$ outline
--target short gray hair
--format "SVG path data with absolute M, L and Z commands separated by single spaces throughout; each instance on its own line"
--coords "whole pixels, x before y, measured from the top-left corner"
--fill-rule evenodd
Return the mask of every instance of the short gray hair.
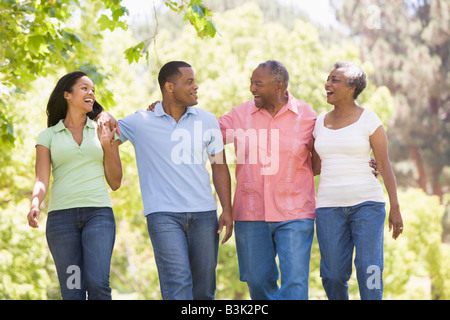
M 267 61 L 262 63 L 257 67 L 261 67 L 270 70 L 273 77 L 275 81 L 282 82 L 284 83 L 284 88 L 286 91 L 288 86 L 289 80 L 289 74 L 286 68 L 281 62 L 274 60 L 269 60 Z
M 360 66 L 354 63 L 350 62 L 335 62 L 334 69 L 344 69 L 344 74 L 347 79 L 347 86 L 355 86 L 355 89 L 353 98 L 356 99 L 359 95 L 365 88 L 367 84 L 366 74 Z

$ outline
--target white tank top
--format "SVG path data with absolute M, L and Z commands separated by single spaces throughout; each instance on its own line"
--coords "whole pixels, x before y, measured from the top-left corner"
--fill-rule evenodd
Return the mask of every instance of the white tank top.
M 321 159 L 321 167 L 320 182 L 318 190 L 316 207 L 339 207 L 352 206 L 367 201 L 385 202 L 382 186 L 372 173 L 372 169 L 369 165 L 371 149 L 369 137 L 382 124 L 379 118 L 374 112 L 364 109 L 358 121 L 348 126 L 335 130 L 329 129 L 324 126 L 324 120 L 325 114 L 320 115 L 317 119 L 313 133 L 315 140 L 315 148 Z

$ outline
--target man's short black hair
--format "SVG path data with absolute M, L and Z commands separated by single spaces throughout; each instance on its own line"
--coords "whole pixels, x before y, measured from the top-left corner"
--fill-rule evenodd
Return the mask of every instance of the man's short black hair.
M 158 76 L 158 80 L 161 91 L 162 91 L 166 82 L 174 82 L 177 77 L 181 76 L 180 68 L 191 68 L 191 65 L 183 61 L 172 61 L 167 63 L 161 68 Z

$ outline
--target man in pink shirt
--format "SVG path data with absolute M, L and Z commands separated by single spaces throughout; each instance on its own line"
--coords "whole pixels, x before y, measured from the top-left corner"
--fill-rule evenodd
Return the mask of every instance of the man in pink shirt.
M 269 60 L 259 65 L 252 74 L 250 89 L 255 99 L 235 107 L 228 113 L 219 118 L 219 122 L 225 143 L 234 143 L 236 155 L 236 177 L 237 183 L 233 207 L 233 217 L 235 221 L 235 233 L 241 280 L 247 282 L 252 299 L 307 299 L 310 255 L 314 231 L 315 205 L 315 189 L 311 161 L 311 153 L 313 142 L 312 133 L 317 115 L 310 105 L 293 97 L 287 90 L 289 78 L 286 68 L 279 61 Z M 277 283 L 278 277 L 277 254 L 281 276 L 281 287 Z

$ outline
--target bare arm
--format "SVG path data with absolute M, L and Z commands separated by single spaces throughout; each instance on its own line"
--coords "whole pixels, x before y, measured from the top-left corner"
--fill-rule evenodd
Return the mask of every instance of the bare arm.
M 320 175 L 321 171 L 321 161 L 320 157 L 316 151 L 313 144 L 312 155 L 312 163 L 313 175 Z
M 108 122 L 102 122 L 98 124 L 98 132 L 99 138 L 101 142 L 104 153 L 104 167 L 105 175 L 106 179 L 112 190 L 116 190 L 120 187 L 122 178 L 122 169 L 120 157 L 118 148 L 119 144 L 117 140 L 114 140 L 114 135 L 116 132 L 115 128 L 111 131 L 110 127 Z
M 223 151 L 211 156 L 210 157 L 211 165 L 212 169 L 212 173 L 213 183 L 220 200 L 222 208 L 222 214 L 220 215 L 218 233 L 222 232 L 224 225 L 226 228 L 226 233 L 221 242 L 223 244 L 231 237 L 233 230 L 233 220 L 232 216 L 231 195 L 231 180 L 229 170 L 227 165 L 224 151 Z
M 389 220 L 389 231 L 393 230 L 393 238 L 395 239 L 402 233 L 403 227 L 403 223 L 400 211 L 400 208 L 397 196 L 397 189 L 395 177 L 390 162 L 388 152 L 388 146 L 386 133 L 382 125 L 370 136 L 370 142 L 376 161 L 378 169 L 383 179 L 389 198 L 390 205 Z
M 51 170 L 51 165 L 50 150 L 44 146 L 38 145 L 36 147 L 36 156 L 35 171 L 36 177 L 35 184 L 33 190 L 30 210 L 27 216 L 28 223 L 31 227 L 35 228 L 39 228 L 38 222 L 40 215 L 40 210 L 39 208 L 46 195 L 48 190 Z

